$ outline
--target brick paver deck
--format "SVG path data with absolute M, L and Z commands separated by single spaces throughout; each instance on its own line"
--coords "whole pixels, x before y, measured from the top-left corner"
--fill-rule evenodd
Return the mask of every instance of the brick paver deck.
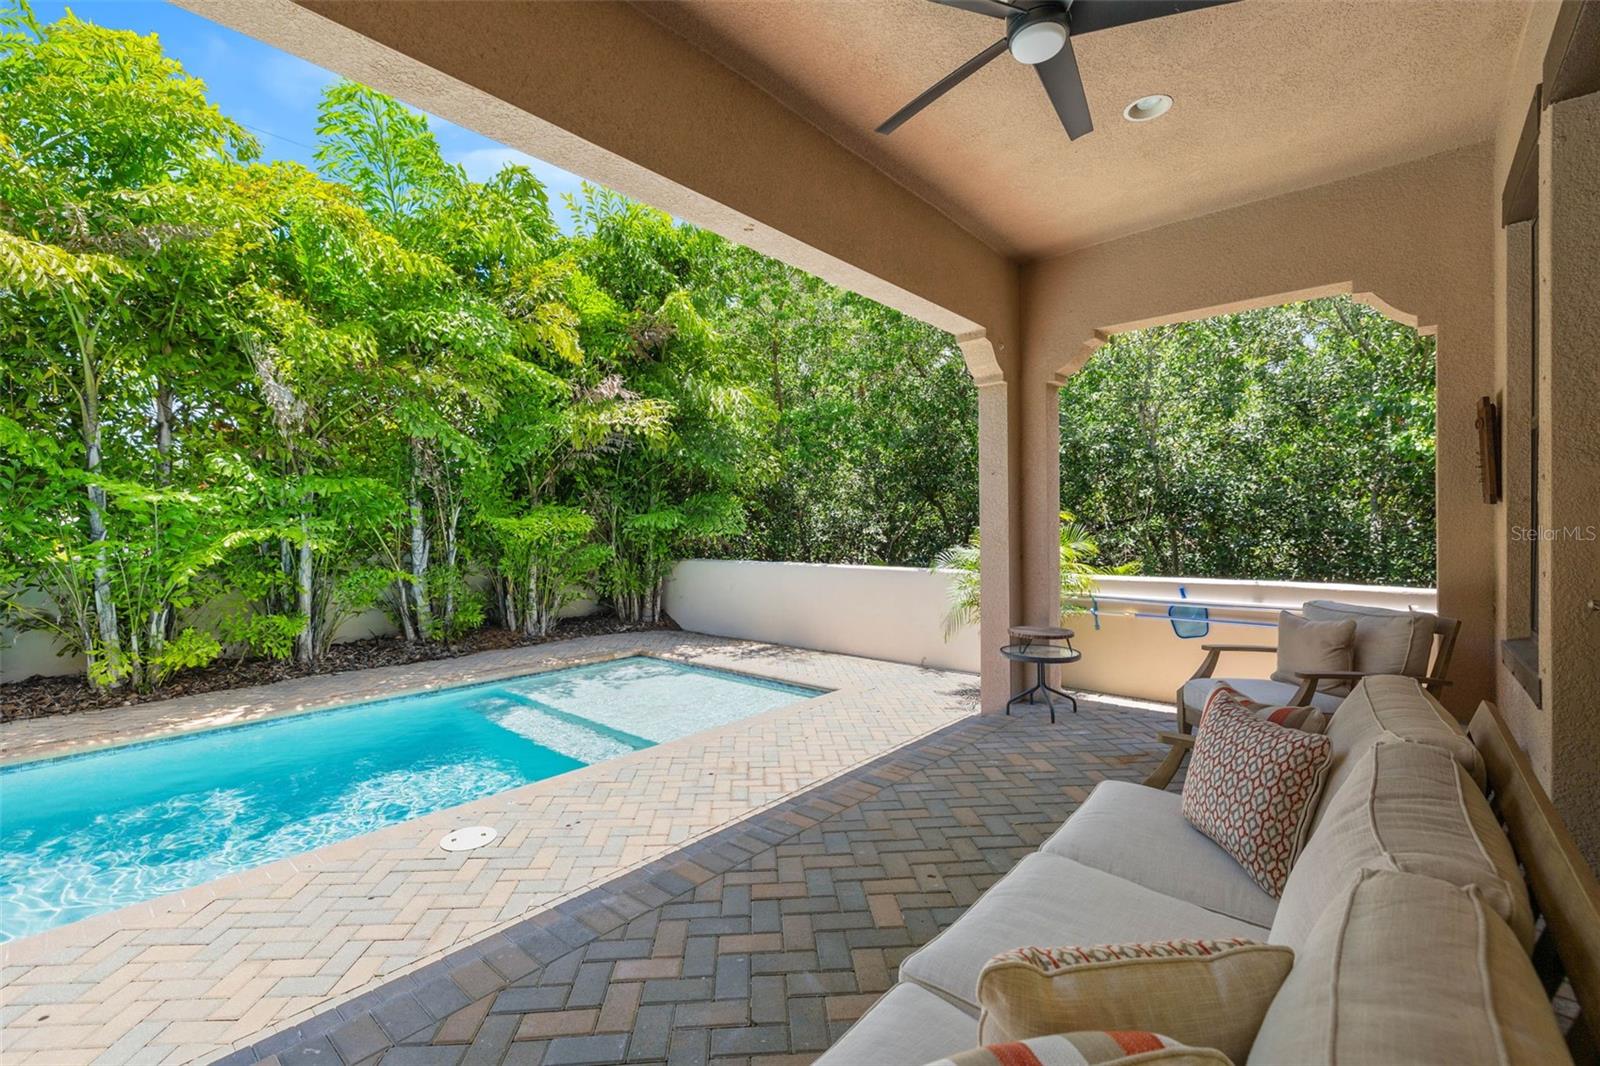
M 1171 716 L 1082 700 L 1083 711 L 1051 726 L 1039 710 L 1017 718 L 969 717 L 484 940 L 440 962 L 261 1041 L 225 1061 L 235 1064 L 358 1066 L 641 1063 L 783 1066 L 810 1062 L 892 985 L 900 960 L 952 922 L 980 893 L 1059 825 L 1100 779 L 1139 778 L 1156 763 L 1155 729 L 1170 728 Z
M 590 933 L 606 932 L 722 875 L 729 865 L 699 866 L 679 849 L 770 809 L 762 825 L 809 826 L 815 817 L 773 805 L 972 714 L 977 693 L 972 675 L 677 633 L 651 633 L 597 637 L 424 664 L 317 678 L 43 721 L 10 723 L 0 731 L 0 758 L 37 755 L 292 712 L 351 699 L 375 697 L 629 654 L 652 654 L 831 689 L 822 696 L 144 903 L 0 946 L 0 1014 L 7 1066 L 204 1062 L 314 1019 L 404 978 L 433 997 L 415 1001 L 419 1009 L 439 1012 L 450 998 L 429 976 L 432 965 L 500 930 L 523 929 L 517 952 L 484 954 L 479 964 L 448 978 L 466 997 L 449 1008 L 472 1007 L 506 979 L 558 979 L 556 964 Z M 651 953 L 668 951 L 681 935 L 685 953 L 677 975 L 636 984 L 641 998 L 626 1030 L 661 1016 L 660 1004 L 715 983 L 703 971 L 709 942 L 683 918 L 668 918 L 651 936 Z M 599 985 L 598 968 L 579 965 L 561 1002 L 576 1015 L 532 1024 L 514 1050 L 518 1056 L 539 1048 L 539 1026 L 592 1022 L 614 1035 L 627 1001 L 581 1006 Z M 654 883 L 620 911 L 570 901 L 630 870 L 649 866 Z M 503 835 L 487 849 L 451 854 L 436 847 L 445 830 L 469 824 L 494 824 Z M 718 883 L 717 889 L 768 917 L 794 882 L 775 888 Z M 416 1035 L 399 1018 L 410 1006 L 403 1001 L 383 1016 L 388 1028 L 358 1028 L 340 1036 L 353 1056 L 358 1042 Z M 725 837 L 740 861 L 779 838 L 752 826 Z M 503 1012 L 485 1009 L 469 1038 L 504 1028 Z M 850 779 L 840 797 L 876 792 L 869 779 Z M 751 972 L 752 988 L 771 988 L 767 972 Z M 470 1011 L 441 1035 L 466 1033 Z M 604 978 L 649 970 L 645 959 Z M 637 952 L 637 928 L 623 952 Z M 888 918 L 886 895 L 874 905 Z M 526 1003 L 545 1003 L 548 989 Z

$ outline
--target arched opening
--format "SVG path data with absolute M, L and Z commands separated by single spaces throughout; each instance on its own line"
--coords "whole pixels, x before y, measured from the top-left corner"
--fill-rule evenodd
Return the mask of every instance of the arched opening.
M 1079 556 L 1097 569 L 1091 593 L 1068 603 L 1087 653 L 1073 683 L 1124 695 L 1166 700 L 1199 663 L 1199 643 L 1274 644 L 1278 612 L 1317 598 L 1395 609 L 1437 610 L 1438 560 L 1436 471 L 1438 406 L 1435 333 L 1375 296 L 1351 294 L 1346 285 L 1146 320 L 1097 331 L 1060 389 L 1059 506 L 1077 540 L 1092 546 Z M 1273 668 L 1269 656 L 1250 656 L 1262 676 Z
M 1061 506 L 1097 541 L 1102 561 L 1168 577 L 1432 587 L 1436 580 L 1434 339 L 1370 303 L 1334 295 L 1116 332 L 1061 389 Z

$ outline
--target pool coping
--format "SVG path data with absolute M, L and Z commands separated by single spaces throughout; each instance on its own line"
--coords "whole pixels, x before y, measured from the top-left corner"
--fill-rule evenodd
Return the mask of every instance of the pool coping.
M 970 697 L 952 698 L 949 685 L 971 686 L 972 675 L 683 633 L 634 633 L 537 646 L 472 664 L 472 656 L 400 667 L 400 673 L 424 671 L 434 675 L 422 683 L 393 685 L 393 674 L 381 680 L 382 690 L 360 701 L 347 695 L 367 673 L 329 674 L 344 696 L 293 702 L 291 706 L 230 708 L 224 722 L 202 717 L 198 724 L 161 722 L 149 713 L 121 715 L 153 704 L 96 712 L 91 739 L 77 745 L 62 739 L 48 745 L 55 757 L 405 695 L 412 695 L 641 655 L 824 691 L 774 709 L 185 889 L 0 945 L 7 984 L 70 976 L 78 959 L 97 960 L 105 950 L 126 956 L 134 943 L 168 944 L 226 923 L 229 907 L 273 912 L 278 899 L 298 899 L 321 877 L 350 877 L 397 854 L 419 868 L 453 867 L 457 872 L 497 846 L 443 860 L 434 847 L 439 833 L 475 821 L 510 823 L 515 831 L 501 842 L 531 847 L 525 811 L 574 803 L 581 813 L 589 793 L 628 794 L 631 781 L 669 770 L 664 779 L 670 788 L 707 790 L 706 782 L 690 780 L 706 758 L 719 758 L 725 779 L 707 793 L 724 797 L 708 808 L 681 805 L 667 817 L 669 837 L 639 852 L 630 837 L 657 816 L 654 808 L 619 813 L 608 800 L 592 820 L 612 820 L 623 843 L 619 861 L 596 865 L 593 875 L 569 876 L 558 892 L 539 888 L 531 905 L 463 929 L 457 936 L 332 992 L 302 997 L 295 1009 L 260 1018 L 264 1028 L 280 1028 L 413 971 L 531 915 L 546 911 L 617 875 L 636 869 L 902 746 L 971 713 Z M 765 735 L 790 738 L 790 744 L 843 744 L 809 769 L 727 755 Z M 892 689 L 925 689 L 926 708 L 903 700 L 899 719 L 872 708 L 878 681 Z M 819 718 L 871 724 L 859 729 L 831 729 L 823 739 L 808 736 L 806 722 Z M 249 1044 L 260 1030 L 209 1043 L 209 1053 Z M 589 849 L 616 844 L 607 834 L 590 832 Z M 818 670 L 863 675 L 833 685 Z M 487 897 L 504 894 L 501 883 L 479 879 Z M 180 979 L 189 971 L 175 962 L 158 971 Z M 27 1012 L 0 1013 L 1 1025 Z M 582 853 L 582 839 L 559 845 Z M 883 738 L 850 735 L 885 729 Z M 546 826 L 537 841 L 562 832 Z M 133 958 L 153 958 L 151 947 Z

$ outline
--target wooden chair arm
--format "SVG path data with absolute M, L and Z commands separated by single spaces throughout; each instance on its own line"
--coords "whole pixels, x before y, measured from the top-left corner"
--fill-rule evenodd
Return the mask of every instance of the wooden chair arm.
M 1158 735 L 1158 739 L 1169 745 L 1169 749 L 1161 764 L 1143 783 L 1145 786 L 1165 790 L 1180 767 L 1185 756 L 1192 750 L 1195 738 L 1191 735 L 1165 732 Z
M 1325 671 L 1311 672 L 1295 671 L 1296 676 L 1302 679 L 1324 680 L 1322 679 L 1359 681 L 1369 675 L 1354 671 Z
M 1206 656 L 1195 673 L 1191 676 L 1190 680 L 1209 678 L 1213 676 L 1221 654 L 1225 652 L 1269 652 L 1276 653 L 1276 646 L 1226 644 L 1204 644 L 1200 647 L 1206 652 Z

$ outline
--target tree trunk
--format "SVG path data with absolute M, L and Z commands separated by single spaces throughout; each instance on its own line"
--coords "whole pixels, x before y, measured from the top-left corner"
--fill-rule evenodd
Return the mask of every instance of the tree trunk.
M 412 576 L 410 586 L 411 600 L 414 606 L 418 636 L 425 640 L 429 638 L 431 627 L 431 609 L 427 592 L 426 573 L 428 566 L 429 546 L 418 482 L 420 475 L 420 447 L 417 441 L 412 440 L 413 472 L 409 502 L 411 529 L 410 561 Z
M 461 507 L 457 504 L 450 507 L 443 524 L 445 566 L 448 572 L 443 607 L 443 634 L 447 643 L 451 641 L 456 608 L 456 591 L 457 583 L 460 579 L 456 572 L 459 545 L 457 535 Z
M 163 381 L 157 388 L 155 402 L 156 438 L 160 484 L 164 487 L 170 485 L 172 470 L 171 454 L 173 439 L 173 396 L 169 385 Z M 170 630 L 172 611 L 170 602 L 163 598 L 152 608 L 148 622 L 147 644 L 145 654 L 153 659 L 161 653 Z M 154 520 L 159 523 L 159 509 Z M 159 524 L 156 538 L 159 543 Z
M 95 681 L 96 687 L 116 687 L 121 684 L 122 658 L 116 610 L 111 592 L 105 545 L 107 532 L 104 521 L 107 499 L 103 487 L 92 483 L 87 486 L 89 539 L 94 557 L 93 582 L 95 610 L 100 646 L 100 659 L 111 671 L 108 682 Z M 93 354 L 84 351 L 83 432 L 86 451 L 85 468 L 91 476 L 98 475 L 101 467 L 101 432 L 98 407 L 98 385 L 93 368 Z
M 296 660 L 303 665 L 314 665 L 317 659 L 316 620 L 314 616 L 313 589 L 313 555 L 309 532 L 309 517 L 303 511 L 300 517 L 301 536 L 296 574 L 298 611 L 306 620 L 296 639 Z

